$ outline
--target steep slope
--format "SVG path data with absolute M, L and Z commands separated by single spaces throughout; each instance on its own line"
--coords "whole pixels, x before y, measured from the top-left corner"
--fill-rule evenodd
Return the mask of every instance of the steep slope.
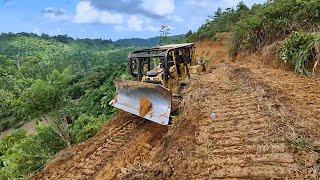
M 174 118 L 173 124 L 168 127 L 159 126 L 126 113 L 122 113 L 105 126 L 97 136 L 79 145 L 64 151 L 41 172 L 30 179 L 191 179 L 199 179 L 203 178 L 214 179 L 224 178 L 259 179 L 274 178 L 285 179 L 308 178 L 319 179 L 320 155 L 320 135 L 318 130 L 320 126 L 320 87 L 319 78 L 309 79 L 281 69 L 274 69 L 262 64 L 259 55 L 248 56 L 242 55 L 233 62 L 228 61 L 226 40 L 222 39 L 219 43 L 203 42 L 197 44 L 197 57 L 207 59 L 210 67 L 207 74 L 192 76 L 191 85 L 181 104 L 183 108 L 178 118 Z M 218 115 L 215 119 L 210 118 L 211 113 Z

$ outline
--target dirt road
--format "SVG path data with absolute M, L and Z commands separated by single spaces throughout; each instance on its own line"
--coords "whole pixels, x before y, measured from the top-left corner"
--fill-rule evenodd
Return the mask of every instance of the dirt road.
M 160 126 L 125 113 L 122 113 L 103 128 L 97 136 L 79 145 L 64 151 L 43 170 L 30 179 L 218 179 L 222 178 L 261 179 L 277 178 L 282 179 L 300 179 L 305 178 L 316 179 L 320 178 L 320 120 L 320 79 L 301 77 L 292 72 L 277 68 L 270 68 L 261 62 L 260 55 L 240 56 L 233 62 L 228 61 L 226 44 L 223 40 L 218 43 L 201 42 L 197 44 L 197 57 L 204 57 L 210 61 L 211 72 L 192 77 L 192 84 L 182 102 L 183 110 L 170 127 Z M 211 113 L 217 114 L 215 120 L 210 117 Z

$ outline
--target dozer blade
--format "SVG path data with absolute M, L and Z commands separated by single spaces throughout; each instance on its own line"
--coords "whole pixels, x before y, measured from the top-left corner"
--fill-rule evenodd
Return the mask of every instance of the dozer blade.
M 168 125 L 171 111 L 172 101 L 172 95 L 170 91 L 162 86 L 161 85 L 141 82 L 133 81 L 121 80 L 115 81 L 116 92 L 116 96 L 109 104 L 112 106 L 125 111 L 141 117 L 157 123 L 163 125 Z

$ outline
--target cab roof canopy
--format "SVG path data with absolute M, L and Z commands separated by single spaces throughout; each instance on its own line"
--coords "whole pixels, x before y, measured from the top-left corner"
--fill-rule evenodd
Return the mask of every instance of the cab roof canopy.
M 130 53 L 129 57 L 137 58 L 154 57 L 161 57 L 165 56 L 167 51 L 170 50 L 175 49 L 186 48 L 190 48 L 194 47 L 194 43 L 184 43 L 182 44 L 172 44 L 168 45 L 158 46 L 152 48 L 144 49 L 132 52 L 133 53 Z
M 160 49 L 173 49 L 185 47 L 190 47 L 194 46 L 194 43 L 185 43 L 183 44 L 173 44 L 160 46 L 156 46 L 155 48 Z

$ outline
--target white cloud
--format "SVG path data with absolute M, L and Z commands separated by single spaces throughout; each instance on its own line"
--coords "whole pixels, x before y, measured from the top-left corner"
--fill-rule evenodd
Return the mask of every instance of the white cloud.
M 139 16 L 135 15 L 130 15 L 127 20 L 126 24 L 122 25 L 118 25 L 114 27 L 115 29 L 115 30 L 123 32 L 126 31 L 149 31 L 153 32 L 158 31 L 159 28 L 155 27 L 151 22 L 150 19 L 143 17 L 143 18 Z
M 122 24 L 123 22 L 123 16 L 121 14 L 115 13 L 111 13 L 104 11 L 100 13 L 100 18 L 98 18 L 102 24 Z
M 214 4 L 212 0 L 188 0 L 187 3 L 188 4 L 192 6 L 194 6 L 200 8 L 213 9 L 213 6 Z
M 169 15 L 174 13 L 175 9 L 175 5 L 174 0 L 163 0 L 156 2 L 153 0 L 142 0 L 142 2 L 141 6 L 144 10 L 155 14 L 159 16 L 164 16 Z
M 146 30 L 153 32 L 159 31 L 160 28 L 158 28 L 152 25 L 148 25 L 147 27 L 146 25 Z
M 112 1 L 87 0 L 78 2 L 76 9 L 76 14 L 73 18 L 73 22 L 81 24 L 91 24 L 95 23 L 102 24 L 109 24 L 114 26 L 115 30 L 120 31 L 149 31 L 154 32 L 159 30 L 160 24 L 158 28 L 154 25 L 156 24 L 155 19 L 159 21 L 167 21 L 180 22 L 185 21 L 179 16 L 175 15 L 175 0 L 163 0 L 160 2 L 156 2 L 153 0 L 120 0 L 118 4 Z M 131 11 L 126 12 L 118 9 L 123 6 L 123 9 L 127 9 L 130 7 Z M 140 3 L 136 3 L 136 7 L 134 7 L 128 6 L 136 1 Z
M 77 23 L 85 24 L 85 23 L 89 24 L 92 23 L 111 24 L 118 25 L 123 23 L 123 15 L 118 13 L 113 13 L 106 11 L 101 11 L 93 7 L 89 1 L 82 1 L 78 3 L 76 9 L 76 14 L 74 18 L 74 22 Z
M 176 15 L 170 15 L 166 17 L 168 18 L 166 19 L 173 21 L 178 22 L 182 22 L 185 20 L 181 17 Z
M 173 14 L 175 10 L 175 0 L 163 0 L 159 1 L 153 0 L 86 0 L 92 3 L 91 4 L 91 5 L 96 8 L 101 10 L 114 11 L 115 11 L 130 15 L 142 15 L 151 18 L 159 19 L 164 18 L 168 15 Z
M 127 24 L 128 22 L 128 28 L 133 30 L 135 31 L 139 31 L 143 30 L 143 24 L 144 24 L 143 20 L 138 18 L 137 16 L 133 15 L 131 16 L 129 16 L 128 20 Z
M 155 27 L 153 21 L 147 17 L 143 15 L 134 14 L 132 15 L 128 14 L 116 13 L 111 12 L 105 9 L 103 10 L 97 8 L 92 5 L 90 1 L 82 1 L 77 4 L 76 10 L 76 14 L 73 19 L 73 22 L 81 24 L 90 24 L 94 23 L 105 24 L 109 24 L 114 25 L 115 30 L 120 31 L 152 31 L 150 32 L 158 31 L 159 28 Z M 172 9 L 169 11 L 161 9 L 164 7 L 158 7 L 157 13 L 160 17 L 160 15 L 171 13 Z M 182 21 L 178 16 L 168 15 L 173 19 L 177 21 Z M 150 5 L 148 1 L 145 5 L 145 9 L 149 4 Z M 173 5 L 174 7 L 174 2 Z

